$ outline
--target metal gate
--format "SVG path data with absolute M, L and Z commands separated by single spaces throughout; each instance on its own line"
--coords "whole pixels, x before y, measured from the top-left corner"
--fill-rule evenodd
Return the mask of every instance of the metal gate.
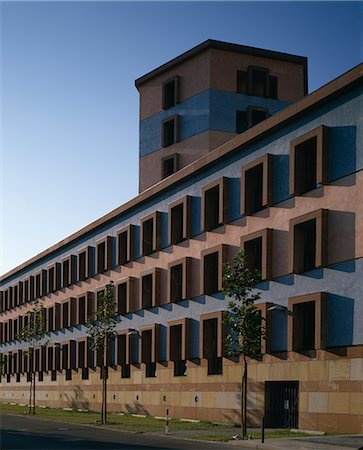
M 298 381 L 291 381 L 289 382 L 281 381 L 275 382 L 265 382 L 265 426 L 272 428 L 298 428 Z

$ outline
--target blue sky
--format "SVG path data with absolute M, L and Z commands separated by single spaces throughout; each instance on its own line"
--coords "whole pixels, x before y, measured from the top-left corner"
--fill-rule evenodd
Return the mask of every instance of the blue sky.
M 353 2 L 60 2 L 2 2 L 0 6 L 1 48 L 1 151 L 1 254 L 0 273 L 4 273 L 136 195 L 138 184 L 138 93 L 134 86 L 135 79 L 203 41 L 209 38 L 307 56 L 309 60 L 309 92 L 314 90 L 362 61 L 362 3 Z

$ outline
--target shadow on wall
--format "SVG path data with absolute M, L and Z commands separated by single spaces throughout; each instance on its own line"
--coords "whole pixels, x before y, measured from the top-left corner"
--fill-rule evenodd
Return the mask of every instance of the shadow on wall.
M 354 299 L 333 294 L 329 294 L 328 296 L 326 316 L 326 348 L 344 347 L 352 345 L 353 341 L 354 313 Z
M 342 127 L 332 127 L 329 131 L 329 144 L 328 167 L 328 178 L 330 182 L 356 171 L 356 126 L 344 126 Z
M 70 396 L 66 393 L 64 394 L 67 402 L 68 407 L 69 407 L 75 410 L 79 409 L 83 409 L 88 410 L 89 408 L 89 402 L 82 389 L 79 385 L 76 385 L 73 390 L 73 394 Z
M 328 264 L 334 264 L 355 259 L 355 236 L 356 232 L 355 225 L 355 213 L 351 212 L 330 210 L 328 218 L 328 232 L 329 236 L 328 241 L 329 242 L 328 249 Z
M 127 413 L 132 414 L 141 414 L 149 416 L 150 414 L 138 400 L 137 400 L 132 404 L 134 405 L 126 404 L 125 407 Z

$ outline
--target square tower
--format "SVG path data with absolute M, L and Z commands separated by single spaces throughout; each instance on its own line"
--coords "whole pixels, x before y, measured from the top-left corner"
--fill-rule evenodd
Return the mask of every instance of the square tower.
M 208 40 L 136 80 L 135 84 L 140 94 L 140 139 L 139 162 L 139 191 L 141 192 L 196 160 L 232 138 L 303 97 L 307 92 L 307 58 L 293 55 L 212 40 Z

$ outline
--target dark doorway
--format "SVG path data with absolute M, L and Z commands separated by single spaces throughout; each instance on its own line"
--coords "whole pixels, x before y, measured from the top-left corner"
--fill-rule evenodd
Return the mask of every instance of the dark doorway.
M 291 381 L 289 382 L 281 381 L 275 382 L 265 382 L 265 423 L 266 427 L 275 428 L 298 428 L 298 381 Z

